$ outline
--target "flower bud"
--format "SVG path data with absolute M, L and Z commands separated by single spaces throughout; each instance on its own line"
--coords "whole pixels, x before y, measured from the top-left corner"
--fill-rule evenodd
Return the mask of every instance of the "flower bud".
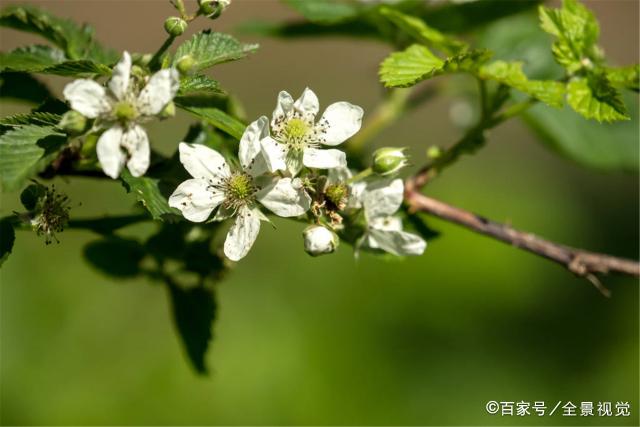
M 199 7 L 201 13 L 211 19 L 215 19 L 219 17 L 224 10 L 228 7 L 232 0 L 198 0 Z
M 183 34 L 187 28 L 187 22 L 182 19 L 183 18 L 177 17 L 170 17 L 165 20 L 164 24 L 164 28 L 167 33 L 172 36 L 175 37 L 179 36 Z
M 381 148 L 375 151 L 373 155 L 373 163 L 372 168 L 375 173 L 384 176 L 395 174 L 408 164 L 408 159 L 404 152 L 405 148 L 384 147 L 386 148 Z
M 305 251 L 312 256 L 318 256 L 331 253 L 338 247 L 339 241 L 338 237 L 331 231 L 325 227 L 318 225 L 311 225 L 304 230 L 303 234 Z
M 177 61 L 176 66 L 177 70 L 182 74 L 186 74 L 190 72 L 196 64 L 196 60 L 190 55 L 184 55 Z
M 176 112 L 176 108 L 174 102 L 173 103 L 172 101 L 167 104 L 159 114 L 158 117 L 162 119 L 165 119 L 174 117 Z
M 87 118 L 80 113 L 74 110 L 70 110 L 63 115 L 58 125 L 58 127 L 65 131 L 67 133 L 72 135 L 76 135 L 81 134 L 86 130 L 87 126 Z

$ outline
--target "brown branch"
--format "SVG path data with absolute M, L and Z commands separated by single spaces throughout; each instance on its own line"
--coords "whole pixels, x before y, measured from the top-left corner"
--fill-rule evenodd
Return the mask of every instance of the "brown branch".
M 607 296 L 608 291 L 598 281 L 596 274 L 619 273 L 636 277 L 640 277 L 640 263 L 635 261 L 587 251 L 562 245 L 539 237 L 530 233 L 517 230 L 507 225 L 494 222 L 483 217 L 426 196 L 418 192 L 418 186 L 415 177 L 407 180 L 405 187 L 405 200 L 408 205 L 410 212 L 424 212 L 463 226 L 471 230 L 504 242 L 548 259 L 562 265 L 573 273 L 588 280 Z

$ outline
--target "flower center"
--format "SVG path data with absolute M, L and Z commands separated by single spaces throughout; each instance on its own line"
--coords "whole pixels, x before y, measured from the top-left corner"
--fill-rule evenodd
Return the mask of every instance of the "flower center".
M 131 121 L 137 117 L 137 111 L 135 107 L 131 102 L 123 101 L 116 104 L 114 108 L 114 113 L 116 118 L 121 121 Z
M 342 184 L 334 184 L 328 186 L 325 191 L 325 195 L 328 200 L 333 206 L 339 210 L 342 210 L 346 204 L 347 199 L 348 195 L 348 189 L 346 185 Z
M 308 126 L 302 119 L 298 118 L 291 118 L 288 122 L 285 128 L 285 132 L 288 138 L 293 139 L 301 139 L 307 134 L 308 130 Z
M 242 206 L 249 204 L 254 198 L 254 196 L 258 189 L 254 184 L 252 177 L 245 173 L 237 172 L 224 180 L 222 187 L 225 195 L 225 199 L 223 203 L 226 208 L 235 210 Z

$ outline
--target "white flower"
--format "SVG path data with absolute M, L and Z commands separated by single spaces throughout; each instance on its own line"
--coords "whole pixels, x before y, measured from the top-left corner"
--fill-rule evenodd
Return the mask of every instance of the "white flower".
M 347 184 L 345 183 L 354 176 L 348 168 L 344 167 L 345 168 L 336 168 L 328 170 L 327 176 L 327 180 L 325 188 L 326 193 L 332 186 L 345 185 L 348 190 L 347 199 L 345 203 L 344 209 L 360 209 L 362 206 L 362 196 L 366 187 L 366 183 L 363 181 L 358 181 Z
M 338 237 L 331 231 L 324 226 L 316 225 L 311 225 L 304 230 L 303 234 L 305 251 L 312 256 L 317 256 L 334 252 L 339 243 Z
M 268 119 L 264 116 L 247 126 L 239 145 L 240 170 L 233 170 L 220 153 L 203 145 L 182 143 L 179 144 L 180 160 L 193 179 L 188 180 L 179 185 L 169 199 L 169 205 L 180 210 L 186 219 L 195 222 L 204 222 L 217 207 L 218 209 L 213 220 L 221 220 L 232 216 L 236 217 L 234 224 L 228 232 L 224 246 L 224 253 L 231 260 L 238 261 L 246 255 L 252 246 L 259 232 L 261 219 L 266 219 L 258 207 L 258 202 L 276 214 L 283 217 L 293 217 L 301 215 L 309 209 L 311 200 L 304 190 L 299 179 L 270 177 L 266 175 L 267 168 L 260 149 L 260 140 L 268 134 Z
M 402 222 L 400 218 L 392 215 L 400 208 L 403 199 L 404 187 L 402 179 L 382 180 L 368 184 L 362 196 L 362 203 L 367 224 L 367 230 L 362 242 L 367 246 L 374 249 L 380 249 L 398 256 L 409 255 L 421 255 L 426 247 L 426 242 L 420 237 L 414 234 L 402 231 Z
M 148 168 L 150 157 L 149 141 L 145 130 L 139 124 L 159 114 L 173 99 L 179 87 L 179 73 L 174 69 L 164 69 L 151 76 L 143 89 L 139 91 L 131 74 L 131 56 L 125 51 L 122 58 L 115 67 L 106 88 L 93 80 L 87 79 L 76 80 L 65 87 L 63 94 L 70 104 L 72 109 L 91 119 L 97 119 L 97 124 L 108 128 L 100 137 L 97 143 L 97 156 L 104 173 L 114 179 L 118 177 L 125 163 L 133 176 L 142 176 Z
M 306 88 L 300 98 L 294 102 L 290 94 L 284 91 L 280 92 L 276 107 L 273 113 L 271 124 L 271 135 L 262 140 L 262 148 L 270 170 L 274 172 L 278 170 L 287 170 L 294 176 L 299 172 L 303 165 L 311 168 L 328 169 L 347 166 L 345 153 L 336 149 L 321 149 L 322 146 L 337 146 L 355 134 L 361 127 L 363 112 L 362 108 L 346 102 L 338 102 L 328 106 L 319 121 L 315 122 L 319 109 L 318 99 L 312 90 Z

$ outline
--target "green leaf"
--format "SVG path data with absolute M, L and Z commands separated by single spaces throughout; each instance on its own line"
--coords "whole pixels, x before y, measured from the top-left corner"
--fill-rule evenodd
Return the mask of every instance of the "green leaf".
M 19 48 L 7 53 L 0 53 L 0 71 L 31 72 L 38 71 L 50 66 L 57 64 L 66 60 L 64 52 L 57 48 L 49 46 L 35 45 Z
M 0 98 L 5 98 L 39 104 L 52 97 L 52 95 L 47 86 L 28 73 L 18 73 L 2 72 L 0 75 Z
M 13 127 L 16 126 L 28 125 L 47 126 L 56 126 L 61 119 L 61 115 L 47 112 L 31 112 L 33 113 L 22 114 L 18 114 L 10 116 L 6 116 L 0 119 L 0 125 Z
M 389 7 L 381 7 L 379 13 L 387 18 L 401 30 L 417 41 L 426 45 L 431 45 L 441 50 L 446 53 L 452 54 L 457 52 L 464 48 L 466 44 L 460 41 L 446 35 L 431 27 L 425 22 L 417 17 L 405 14 Z
M 219 83 L 215 80 L 205 75 L 194 75 L 182 79 L 179 90 L 178 95 L 185 96 L 196 94 L 202 94 L 206 95 L 209 94 L 220 95 L 225 93 L 221 88 Z
M 127 239 L 115 236 L 110 236 L 90 242 L 84 248 L 84 257 L 91 265 L 100 271 L 108 275 L 120 278 L 134 277 L 141 273 L 140 266 L 141 262 L 145 255 L 144 247 L 138 241 L 131 239 Z
M 640 64 L 630 65 L 632 66 L 620 67 L 612 67 L 606 69 L 606 74 L 608 79 L 612 86 L 622 88 L 624 88 L 638 92 L 640 89 Z
M 59 49 L 46 46 L 33 45 L 25 48 L 20 48 L 8 53 L 0 53 L 0 71 L 38 73 L 66 76 L 80 76 L 111 75 L 111 69 L 104 65 L 96 63 L 90 60 L 66 60 L 64 53 Z
M 255 52 L 258 48 L 258 44 L 243 44 L 231 36 L 223 33 L 213 33 L 204 31 L 197 34 L 179 46 L 174 57 L 173 63 L 174 67 L 180 59 L 188 55 L 192 57 L 195 63 L 192 69 L 198 71 L 208 68 L 214 65 L 239 59 L 244 58 L 247 54 Z
M 495 61 L 479 68 L 479 77 L 496 81 L 503 84 L 516 89 L 551 106 L 558 108 L 562 108 L 565 91 L 565 85 L 559 82 L 553 81 L 529 80 L 522 70 L 522 62 L 516 62 Z
M 599 25 L 592 12 L 576 0 L 563 0 L 562 9 L 555 9 L 539 6 L 539 13 L 540 25 L 543 30 L 557 38 L 553 45 L 552 50 L 557 61 L 566 68 L 568 72 L 573 73 L 589 63 L 600 63 L 602 54 L 597 46 L 599 35 Z
M 212 326 L 216 316 L 217 307 L 213 290 L 202 286 L 188 288 L 180 286 L 167 276 L 165 280 L 168 287 L 174 322 L 188 356 L 193 366 L 198 373 L 207 374 L 207 368 L 205 358 L 206 353 L 213 335 Z
M 16 190 L 30 177 L 44 169 L 48 163 L 57 155 L 57 151 L 67 142 L 67 137 L 52 126 L 25 125 L 16 127 L 0 136 L 0 188 L 6 191 Z
M 601 123 L 585 120 L 567 106 L 561 110 L 553 110 L 541 105 L 532 107 L 524 115 L 525 121 L 538 135 L 543 143 L 568 158 L 584 166 L 609 171 L 623 171 L 637 173 L 640 156 L 638 138 L 639 119 L 638 100 L 635 94 L 628 93 L 625 99 L 630 108 L 630 115 L 633 120 L 611 123 Z
M 585 78 L 577 78 L 569 82 L 567 86 L 567 100 L 570 106 L 577 112 L 586 118 L 590 119 L 594 119 L 600 122 L 609 122 L 629 119 L 626 108 L 620 94 L 609 82 L 604 72 L 603 73 L 592 74 Z
M 15 232 L 12 223 L 12 217 L 6 217 L 0 220 L 0 267 L 4 263 L 12 251 L 14 245 L 15 239 Z
M 386 87 L 407 87 L 412 86 L 424 80 L 443 74 L 475 70 L 491 56 L 490 52 L 485 50 L 475 50 L 467 51 L 443 60 L 436 56 L 425 46 L 414 44 L 405 50 L 393 53 L 382 62 L 380 69 L 380 78 Z
M 177 209 L 171 208 L 168 204 L 167 198 L 163 195 L 160 189 L 160 179 L 148 176 L 136 177 L 132 176 L 128 170 L 123 170 L 121 177 L 124 185 L 128 192 L 133 194 L 137 201 L 141 202 L 144 207 L 151 213 L 153 219 L 160 220 L 169 220 L 176 216 L 181 215 Z
M 0 26 L 12 28 L 37 34 L 50 41 L 63 50 L 69 59 L 89 59 L 104 63 L 112 63 L 118 58 L 113 52 L 102 47 L 94 39 L 93 29 L 88 26 L 79 26 L 72 21 L 56 17 L 41 9 L 30 6 L 8 6 L 0 11 Z
M 315 23 L 330 24 L 355 18 L 361 12 L 362 8 L 357 5 L 344 2 L 339 2 L 331 0 L 284 0 L 284 2 L 301 14 L 308 20 Z
M 219 109 L 212 107 L 195 107 L 186 105 L 179 100 L 176 100 L 176 106 L 185 110 L 239 140 L 242 136 L 246 128 L 246 125 Z
M 67 61 L 34 72 L 61 76 L 82 77 L 106 76 L 110 76 L 112 71 L 108 66 L 94 62 L 90 60 L 75 60 L 73 61 Z

